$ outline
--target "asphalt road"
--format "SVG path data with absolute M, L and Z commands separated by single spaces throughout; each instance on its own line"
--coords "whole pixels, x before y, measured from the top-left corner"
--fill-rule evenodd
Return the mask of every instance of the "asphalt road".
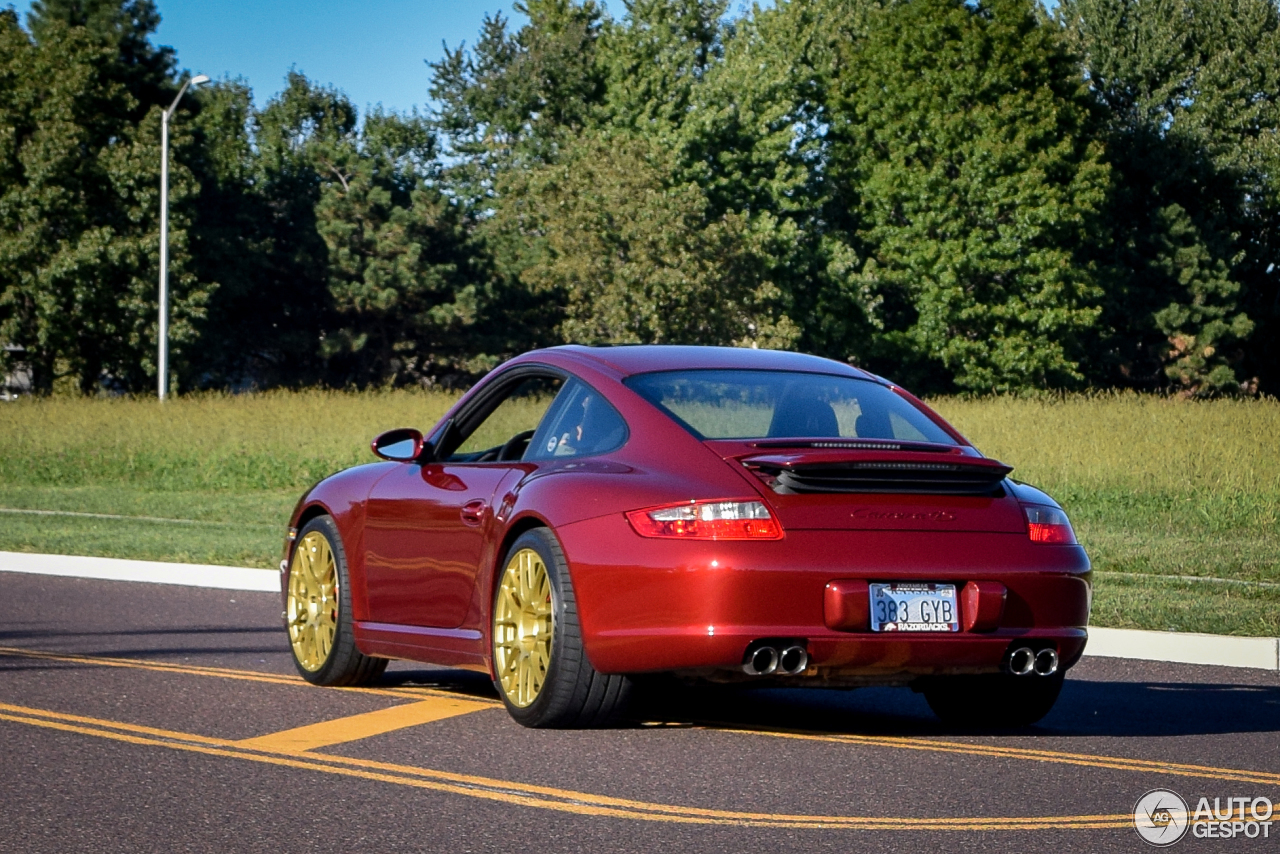
M 1061 851 L 1148 851 L 1129 821 L 1134 804 L 1148 790 L 1168 787 L 1195 805 L 1199 798 L 1266 797 L 1280 804 L 1280 676 L 1260 671 L 1089 659 L 1073 670 L 1057 708 L 1039 726 L 1015 733 L 975 735 L 937 725 L 922 699 L 905 688 L 846 692 L 750 691 L 710 697 L 659 697 L 640 726 L 588 732 L 526 731 L 508 718 L 483 677 L 398 663 L 376 689 L 319 689 L 293 675 L 275 595 L 0 573 L 0 852 L 388 852 Z M 1280 819 L 1269 839 L 1181 840 L 1175 849 L 1246 851 L 1280 850 Z

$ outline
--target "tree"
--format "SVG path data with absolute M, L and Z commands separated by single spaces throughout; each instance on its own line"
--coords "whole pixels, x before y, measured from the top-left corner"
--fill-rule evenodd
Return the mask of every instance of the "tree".
M 524 269 L 523 280 L 536 292 L 554 294 L 564 313 L 558 332 L 563 340 L 585 343 L 688 343 L 787 348 L 795 342 L 799 331 L 786 313 L 787 297 L 768 277 L 769 257 L 779 253 L 774 241 L 795 237 L 785 229 L 753 232 L 746 218 L 736 214 L 714 215 L 697 185 L 671 183 L 672 155 L 660 145 L 617 132 L 583 135 L 568 145 L 560 161 L 512 178 L 520 185 L 504 187 L 515 201 L 504 207 L 502 217 L 514 220 L 525 236 L 541 248 L 541 255 Z
M 497 172 L 552 158 L 556 140 L 563 129 L 584 127 L 603 94 L 603 74 L 595 57 L 603 12 L 596 0 L 527 0 L 514 6 L 530 20 L 514 34 L 508 32 L 507 20 L 498 15 L 486 17 L 475 50 L 445 48 L 445 57 L 433 65 L 431 97 L 440 104 L 433 123 L 444 140 L 445 153 L 456 162 L 449 174 L 451 190 L 471 208 L 485 209 L 491 202 Z
M 1280 332 L 1280 302 L 1274 258 L 1278 204 L 1274 139 L 1280 112 L 1280 27 L 1272 0 L 1063 0 L 1056 14 L 1083 59 L 1092 94 L 1107 114 L 1106 140 L 1118 179 L 1107 212 L 1115 230 L 1103 324 L 1107 333 L 1095 371 L 1098 380 L 1152 386 L 1170 382 L 1192 394 L 1237 389 L 1242 369 L 1266 377 L 1265 385 L 1280 381 L 1276 339 Z M 1243 344 L 1253 331 L 1254 341 L 1246 354 Z
M 1093 139 L 1091 109 L 1079 75 L 1054 28 L 1039 20 L 1030 0 L 916 0 L 892 4 L 868 16 L 866 37 L 846 45 L 831 119 L 833 139 L 829 179 L 839 185 L 868 256 L 860 274 L 878 303 L 871 318 L 882 330 L 873 365 L 926 389 L 991 391 L 1070 386 L 1082 383 L 1083 340 L 1098 316 L 1099 290 L 1087 260 L 1111 178 L 1099 144 Z
M 432 183 L 437 167 L 432 134 L 423 119 L 373 112 L 358 133 L 320 143 L 313 157 L 321 171 L 321 193 L 316 208 L 317 228 L 328 249 L 328 294 L 335 317 L 321 339 L 321 353 L 329 362 L 329 376 L 351 383 L 405 381 L 465 367 L 469 357 L 484 355 L 469 351 L 466 335 L 477 320 L 477 286 L 466 278 L 468 260 L 464 236 L 456 210 Z
M 728 0 L 628 0 L 626 19 L 606 30 L 603 63 L 608 70 L 607 103 L 612 123 L 649 136 L 659 135 L 683 124 L 693 103 L 694 92 L 706 73 L 723 55 L 723 40 L 726 33 L 724 18 Z
M 712 213 L 744 217 L 759 244 L 773 247 L 770 255 L 760 258 L 769 278 L 786 297 L 788 313 L 800 330 L 791 346 L 839 359 L 860 359 L 869 354 L 873 328 L 868 318 L 873 299 L 857 275 L 861 251 L 847 204 L 843 206 L 839 187 L 828 179 L 831 152 L 830 107 L 838 74 L 840 46 L 862 37 L 867 12 L 879 6 L 872 0 L 791 0 L 728 23 L 721 37 L 723 57 L 703 70 L 674 131 L 665 134 L 679 161 L 677 174 L 701 187 Z
M 161 18 L 153 0 L 33 0 L 28 18 L 28 28 L 37 42 L 45 41 L 56 27 L 69 27 L 81 30 L 97 44 L 109 50 L 110 77 L 122 84 L 135 100 L 129 115 L 133 121 L 141 121 L 152 104 L 164 104 L 177 92 L 172 83 L 176 55 L 171 47 L 154 47 L 149 40 L 159 26 Z
M 520 276 L 538 252 L 501 212 L 508 201 L 499 187 L 532 168 L 555 161 L 562 143 L 592 123 L 603 98 L 604 74 L 597 55 L 604 9 L 594 0 L 530 0 L 515 7 L 530 20 L 513 34 L 502 16 L 487 17 L 475 48 L 446 49 L 445 59 L 433 65 L 431 96 L 440 105 L 432 119 L 448 166 L 441 171 L 439 187 L 457 206 L 470 239 L 471 271 L 478 286 L 477 321 L 472 329 L 473 347 L 482 354 L 474 366 L 492 363 L 498 355 L 558 343 L 554 330 L 560 313 L 548 293 L 532 293 Z
M 22 347 L 37 390 L 48 391 L 65 379 L 87 394 L 105 380 L 131 390 L 149 386 L 155 373 L 160 106 L 139 101 L 118 44 L 81 25 L 69 25 L 42 7 L 32 18 L 37 40 L 22 32 L 13 14 L 0 13 L 0 73 L 3 77 L 3 181 L 0 190 L 0 339 Z M 181 160 L 192 139 L 179 125 L 172 141 L 174 160 L 171 176 L 171 337 L 176 355 L 194 336 L 194 326 L 213 286 L 199 283 L 185 261 L 190 201 L 198 189 Z
M 186 162 L 200 186 L 199 206 L 195 206 L 190 231 L 191 263 L 204 279 L 219 282 L 197 327 L 198 337 L 186 349 L 186 357 L 179 362 L 184 387 L 237 388 L 316 381 L 315 336 L 299 335 L 296 326 L 285 321 L 286 305 L 296 318 L 310 316 L 302 310 L 311 299 L 289 304 L 285 295 L 294 295 L 292 268 L 300 260 L 275 253 L 275 211 L 289 199 L 270 199 L 264 190 L 271 186 L 259 180 L 260 160 L 254 132 L 257 117 L 249 87 L 241 79 L 212 82 L 187 95 L 196 113 L 182 122 L 195 138 Z
M 315 85 L 299 72 L 289 72 L 285 88 L 260 110 L 253 109 L 248 89 L 224 83 L 199 94 L 200 113 L 194 124 L 205 140 L 201 177 L 211 191 L 210 207 L 201 206 L 201 261 L 226 278 L 211 303 L 200 346 L 203 385 L 306 385 L 328 381 L 319 341 L 331 319 L 328 248 L 318 230 L 317 207 L 329 169 L 317 160 L 321 151 L 355 135 L 359 114 L 347 98 L 337 90 Z
M 224 83 L 203 92 L 195 125 L 205 139 L 199 167 L 210 189 L 211 204 L 201 206 L 200 261 L 222 272 L 227 282 L 213 301 L 200 354 L 206 384 L 301 384 L 321 382 L 340 386 L 433 381 L 442 375 L 479 372 L 491 366 L 483 336 L 474 336 L 484 285 L 471 280 L 474 265 L 457 209 L 437 188 L 440 168 L 434 135 L 425 119 L 375 111 L 362 121 L 345 95 L 293 72 L 285 90 L 260 111 L 253 110 L 246 86 Z

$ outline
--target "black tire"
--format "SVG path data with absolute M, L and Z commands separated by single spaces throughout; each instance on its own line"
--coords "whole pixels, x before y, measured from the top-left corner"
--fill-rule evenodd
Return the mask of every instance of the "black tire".
M 1035 675 L 1017 676 L 1001 674 L 995 675 L 948 677 L 931 680 L 922 689 L 929 706 L 944 723 L 969 728 L 1008 728 L 1028 726 L 1044 718 L 1056 703 L 1064 682 L 1065 673 L 1059 672 L 1047 678 Z
M 631 678 L 621 675 L 605 675 L 594 670 L 584 651 L 575 598 L 564 553 L 555 535 L 548 528 L 535 528 L 522 534 L 512 545 L 499 565 L 491 614 L 491 643 L 497 676 L 493 681 L 509 713 L 519 723 L 530 728 L 588 728 L 606 726 L 618 720 L 628 703 L 633 687 Z M 498 624 L 502 610 L 503 580 L 509 568 L 524 550 L 532 550 L 544 564 L 549 583 L 551 614 L 551 638 L 548 662 L 540 687 L 531 701 L 522 705 L 509 694 L 499 667 L 504 658 L 499 646 L 505 633 L 511 632 L 510 624 Z
M 335 523 L 329 516 L 320 516 L 307 523 L 299 533 L 291 561 L 286 600 L 286 622 L 294 665 L 303 678 L 314 684 L 325 686 L 349 686 L 367 684 L 381 675 L 388 663 L 387 659 L 363 655 L 356 647 L 352 630 L 350 581 L 345 551 Z M 334 564 L 330 569 L 324 550 L 325 544 Z M 334 584 L 331 592 L 327 581 L 331 571 Z M 309 567 L 319 568 L 308 577 Z

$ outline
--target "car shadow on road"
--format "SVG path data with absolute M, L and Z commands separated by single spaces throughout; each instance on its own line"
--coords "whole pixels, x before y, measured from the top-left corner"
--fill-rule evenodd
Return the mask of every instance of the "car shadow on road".
M 907 688 L 866 688 L 847 691 L 827 690 L 765 689 L 707 692 L 649 703 L 648 716 L 658 722 L 673 722 L 682 718 L 696 724 L 778 728 L 833 733 L 900 736 L 1018 733 L 1060 736 L 1180 736 L 1280 731 L 1280 679 L 1271 684 L 1164 682 L 1124 682 L 1069 678 L 1054 710 L 1038 724 L 1018 730 L 962 729 L 940 723 L 932 713 L 923 697 Z
M 1160 665 L 1129 664 L 1119 673 L 1087 668 L 1091 672 L 1071 675 L 1055 708 L 1043 721 L 1018 733 L 1063 736 L 1183 736 L 1280 731 L 1280 675 L 1258 671 L 1226 672 L 1218 667 L 1200 680 L 1194 669 L 1160 669 Z M 786 729 L 807 732 L 911 736 L 975 734 L 939 723 L 922 696 L 906 688 L 866 688 L 851 690 L 739 687 L 688 687 L 670 680 L 642 682 L 631 722 L 622 724 Z M 0 647 L 34 647 L 44 652 L 167 661 L 252 655 L 268 656 L 269 670 L 292 673 L 286 639 L 277 627 L 169 627 L 149 629 L 65 632 L 33 624 L 10 624 L 0 632 Z M 379 686 L 427 687 L 490 700 L 498 698 L 488 675 L 398 662 L 381 677 Z M 42 669 L 93 665 L 0 655 L 0 670 Z
M 199 626 L 122 630 L 117 629 L 71 631 L 51 629 L 43 625 L 34 623 L 9 627 L 0 631 L 0 647 L 15 649 L 31 649 L 36 655 L 7 654 L 0 656 L 0 668 L 9 671 L 100 666 L 92 663 L 79 664 L 69 659 L 52 660 L 42 657 L 47 654 L 140 660 L 173 663 L 199 663 L 206 658 L 212 663 L 228 656 L 269 656 L 275 658 L 288 654 L 288 642 L 278 627 L 248 627 Z
M 1271 676 L 1268 684 L 1153 681 L 1123 682 L 1068 678 L 1058 705 L 1039 726 L 1058 735 L 1146 736 L 1172 736 L 1267 732 L 1280 732 L 1280 679 Z
M 1012 731 L 961 729 L 938 722 L 922 696 L 906 688 L 865 688 L 850 690 L 720 687 L 690 687 L 664 680 L 642 684 L 630 724 L 775 729 L 843 734 L 898 736 L 933 736 L 1007 733 Z M 1054 710 L 1040 724 L 1011 732 L 1059 736 L 1178 736 L 1280 731 L 1280 678 L 1261 678 L 1270 684 L 1181 682 L 1171 681 L 1116 681 L 1069 678 Z M 489 699 L 498 697 L 489 678 L 483 674 L 458 671 L 393 669 L 384 676 L 383 684 L 428 687 Z

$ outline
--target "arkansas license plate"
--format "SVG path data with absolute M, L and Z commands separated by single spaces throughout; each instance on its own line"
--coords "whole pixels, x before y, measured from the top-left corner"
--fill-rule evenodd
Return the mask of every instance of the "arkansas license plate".
M 869 584 L 872 631 L 959 632 L 956 586 L 952 584 L 907 583 Z

